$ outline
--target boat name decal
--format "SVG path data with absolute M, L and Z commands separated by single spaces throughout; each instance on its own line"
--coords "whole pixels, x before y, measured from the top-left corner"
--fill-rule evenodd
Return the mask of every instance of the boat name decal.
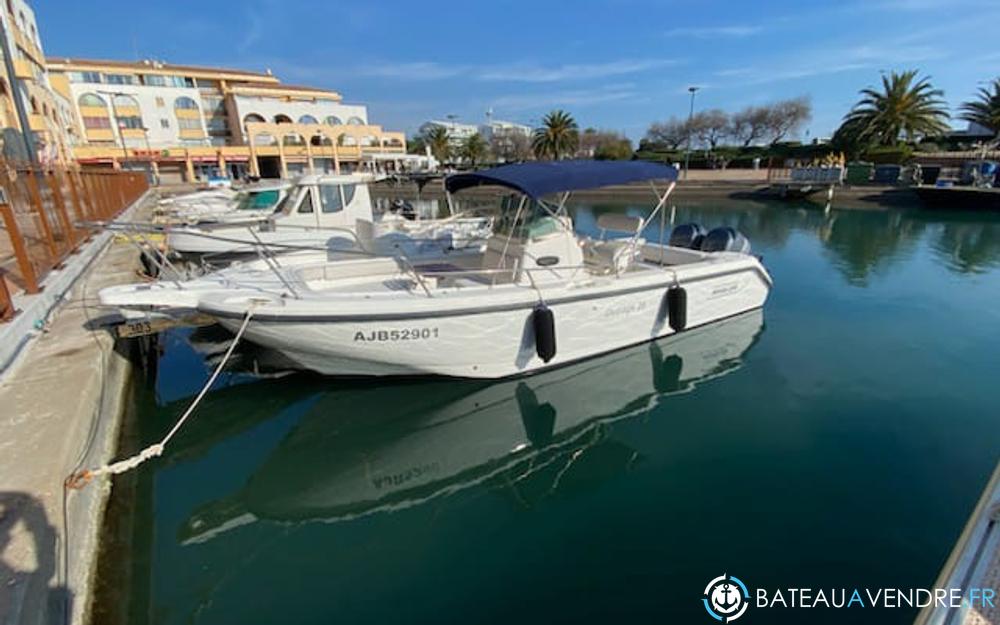
M 402 341 L 425 340 L 439 337 L 439 330 L 436 326 L 431 328 L 407 328 L 384 330 L 371 330 L 367 332 L 360 331 L 356 331 L 353 340 L 356 342 L 385 342 Z
M 407 469 L 398 473 L 382 476 L 374 477 L 372 480 L 374 487 L 379 490 L 387 486 L 398 486 L 412 480 L 428 474 L 436 473 L 440 471 L 440 466 L 438 462 L 433 462 Z
M 710 293 L 710 297 L 720 297 L 730 295 L 740 291 L 743 286 L 741 282 L 732 282 L 714 287 Z
M 649 308 L 649 302 L 646 300 L 634 300 L 621 303 L 607 307 L 603 312 L 604 318 L 611 318 L 629 316 L 644 311 Z

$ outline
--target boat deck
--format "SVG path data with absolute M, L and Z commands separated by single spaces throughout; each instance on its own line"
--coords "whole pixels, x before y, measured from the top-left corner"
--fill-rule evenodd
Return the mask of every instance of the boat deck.
M 990 601 L 977 601 L 974 605 L 960 609 L 931 606 L 922 610 L 914 625 L 995 625 L 1000 622 L 1000 465 L 998 465 L 982 496 L 935 584 L 935 588 L 992 589 L 996 592 Z

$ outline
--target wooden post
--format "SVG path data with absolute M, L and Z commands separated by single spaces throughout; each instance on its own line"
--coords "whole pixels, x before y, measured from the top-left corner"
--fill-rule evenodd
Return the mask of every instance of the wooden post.
M 0 322 L 4 322 L 8 321 L 14 317 L 16 313 L 6 282 L 5 272 L 0 268 Z
M 39 216 L 39 218 L 45 240 L 50 253 L 51 266 L 59 265 L 60 257 L 50 224 L 41 199 L 39 188 L 35 171 L 30 167 L 27 172 L 28 185 L 32 203 Z
M 75 215 L 78 222 L 84 222 L 88 220 L 85 209 L 82 203 L 80 194 L 77 188 L 74 178 L 74 172 L 70 170 L 64 171 L 70 191 L 71 201 L 73 205 Z M 80 239 L 90 239 L 90 231 L 83 227 L 83 234 Z
M 31 295 L 40 291 L 36 272 L 27 251 L 26 246 L 11 205 L 7 203 L 0 203 L 0 212 L 12 246 L 25 286 L 25 290 Z
M 62 228 L 64 230 L 67 242 L 67 251 L 75 249 L 77 242 L 77 238 L 75 229 L 70 220 L 66 209 L 66 205 L 62 194 L 61 183 L 54 170 L 51 170 L 46 176 L 46 181 L 49 187 L 55 209 Z

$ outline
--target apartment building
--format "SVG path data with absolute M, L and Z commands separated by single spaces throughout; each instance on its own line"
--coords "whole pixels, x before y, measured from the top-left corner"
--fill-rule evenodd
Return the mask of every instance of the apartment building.
M 310 172 L 351 171 L 367 163 L 385 162 L 387 155 L 405 156 L 405 134 L 385 131 L 380 126 L 369 124 L 365 105 L 344 103 L 339 93 L 319 88 L 283 84 L 268 71 L 262 72 L 171 64 L 150 60 L 131 62 L 50 57 L 47 67 L 54 90 L 74 106 L 76 131 L 71 136 L 72 151 L 78 162 L 95 165 L 130 166 L 149 164 L 162 179 L 192 180 L 213 173 L 275 177 Z

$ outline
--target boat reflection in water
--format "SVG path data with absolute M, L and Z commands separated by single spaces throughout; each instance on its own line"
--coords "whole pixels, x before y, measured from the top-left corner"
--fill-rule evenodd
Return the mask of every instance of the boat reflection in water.
M 552 493 L 574 468 L 596 462 L 606 470 L 609 462 L 615 469 L 631 466 L 643 453 L 606 436 L 607 424 L 648 413 L 665 396 L 692 390 L 695 385 L 740 368 L 742 358 L 763 331 L 763 315 L 759 309 L 714 325 L 523 379 L 495 383 L 442 381 L 370 385 L 367 389 L 323 393 L 255 470 L 238 493 L 199 506 L 179 530 L 179 541 L 186 544 L 205 542 L 223 533 L 260 520 L 281 522 L 336 521 L 418 505 L 502 476 L 506 483 L 537 493 Z

